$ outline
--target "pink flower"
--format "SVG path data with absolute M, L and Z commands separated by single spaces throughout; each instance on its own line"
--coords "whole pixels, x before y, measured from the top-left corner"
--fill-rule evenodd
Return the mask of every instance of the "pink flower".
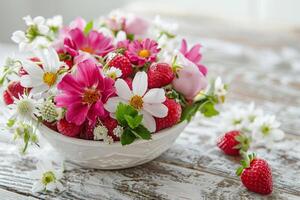
M 130 43 L 131 42 L 127 39 L 125 40 L 124 40 L 117 42 L 117 48 L 121 48 L 128 49 L 128 47 Z
M 78 28 L 76 28 L 69 31 L 69 37 L 65 38 L 64 42 L 64 46 L 69 54 L 72 56 L 77 56 L 79 50 L 92 54 L 97 54 L 95 55 L 103 56 L 114 49 L 113 45 L 112 44 L 112 39 L 104 36 L 103 34 L 96 31 L 91 31 L 86 37 L 83 32 L 83 31 Z
M 132 17 L 128 19 L 127 20 L 126 18 L 124 30 L 127 34 L 142 35 L 146 33 L 149 26 L 149 23 L 145 20 L 139 17 L 135 16 Z
M 155 41 L 148 38 L 141 41 L 136 40 L 131 43 L 128 45 L 128 49 L 126 52 L 127 57 L 129 58 L 132 63 L 139 66 L 143 66 L 146 62 L 154 62 L 156 61 L 156 57 L 158 53 L 161 50 L 158 48 L 158 44 Z
M 188 59 L 181 53 L 178 53 L 177 58 L 176 66 L 180 66 L 180 67 L 177 72 L 178 77 L 177 75 L 173 80 L 172 84 L 175 90 L 183 94 L 188 100 L 192 100 L 200 91 L 206 88 L 207 84 L 206 77 L 201 73 L 196 65 Z
M 180 51 L 185 57 L 198 66 L 199 70 L 201 71 L 203 75 L 205 75 L 207 74 L 207 70 L 205 66 L 199 63 L 202 57 L 199 50 L 200 50 L 201 46 L 200 44 L 197 44 L 193 46 L 190 50 L 188 50 L 187 43 L 185 39 L 183 39 L 181 45 Z
M 61 93 L 56 96 L 55 99 L 56 105 L 59 107 L 63 107 L 67 109 L 66 116 L 67 121 L 74 124 L 79 125 L 83 124 L 87 118 L 90 124 L 95 123 L 97 117 L 102 117 L 107 114 L 105 110 L 103 105 L 111 95 L 115 93 L 114 82 L 112 79 L 103 77 L 99 69 L 91 60 L 86 60 L 78 64 L 77 72 L 75 75 L 69 74 L 65 75 L 61 81 L 57 86 Z

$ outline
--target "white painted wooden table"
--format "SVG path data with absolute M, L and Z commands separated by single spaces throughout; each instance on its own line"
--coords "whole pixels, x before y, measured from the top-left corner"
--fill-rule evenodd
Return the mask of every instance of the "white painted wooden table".
M 258 106 L 271 113 L 275 113 L 282 123 L 282 127 L 287 135 L 283 141 L 274 145 L 273 149 L 270 151 L 258 146 L 253 149 L 262 157 L 268 160 L 273 169 L 274 185 L 274 191 L 271 196 L 264 197 L 247 191 L 242 185 L 238 177 L 234 174 L 239 162 L 237 158 L 225 156 L 216 148 L 215 141 L 219 134 L 218 125 L 221 119 L 217 118 L 208 121 L 198 116 L 183 132 L 171 149 L 154 161 L 134 168 L 114 171 L 105 171 L 79 168 L 67 162 L 67 170 L 63 182 L 67 189 L 62 194 L 32 194 L 30 190 L 33 182 L 29 175 L 34 168 L 37 160 L 36 155 L 29 155 L 25 157 L 20 157 L 6 137 L 1 136 L 0 149 L 0 199 L 103 199 L 264 199 L 300 199 L 300 38 L 299 33 L 276 33 L 254 32 L 238 29 L 231 24 L 225 24 L 212 23 L 208 20 L 197 21 L 182 18 L 178 19 L 182 24 L 181 32 L 188 35 L 189 39 L 202 41 L 205 48 L 204 63 L 208 66 L 211 76 L 221 75 L 230 85 L 230 94 L 228 100 L 230 104 L 235 103 L 247 104 L 251 101 L 255 101 Z M 0 58 L 7 53 L 6 46 L 0 45 Z M 44 156 L 52 155 L 54 150 L 44 152 Z

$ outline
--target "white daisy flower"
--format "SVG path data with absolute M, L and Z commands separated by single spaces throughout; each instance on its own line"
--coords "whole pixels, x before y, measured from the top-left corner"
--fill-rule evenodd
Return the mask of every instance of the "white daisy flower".
M 29 93 L 36 94 L 41 94 L 52 89 L 52 93 L 55 93 L 56 84 L 59 82 L 59 76 L 58 72 L 60 68 L 63 64 L 59 61 L 59 58 L 56 52 L 53 48 L 48 48 L 50 49 L 44 49 L 40 51 L 39 52 L 39 56 L 38 56 L 42 63 L 43 67 L 44 68 L 42 68 L 35 63 L 30 61 L 23 61 L 23 66 L 24 70 L 29 74 L 21 76 L 21 85 L 24 87 L 33 89 Z
M 12 119 L 16 119 L 21 122 L 30 122 L 37 117 L 35 117 L 35 114 L 38 113 L 38 108 L 37 108 L 40 103 L 40 102 L 33 99 L 31 95 L 26 96 L 28 95 L 23 94 L 23 95 L 18 98 L 20 99 L 14 98 L 14 103 L 8 106 L 9 109 L 13 112 L 11 118 Z
M 105 75 L 108 77 L 112 78 L 114 80 L 122 76 L 122 71 L 119 69 L 115 67 L 111 67 L 105 71 Z
M 153 37 L 162 37 L 160 36 L 165 35 L 172 38 L 173 37 L 175 36 L 178 28 L 178 24 L 174 23 L 172 23 L 162 20 L 160 16 L 158 15 L 157 15 L 154 20 L 153 23 L 153 28 L 148 29 L 152 32 L 150 34 L 155 36 Z
M 37 165 L 37 169 L 31 174 L 33 178 L 38 179 L 33 185 L 32 190 L 33 193 L 48 191 L 54 192 L 55 191 L 61 191 L 65 190 L 60 180 L 62 179 L 63 175 L 63 169 L 55 169 L 52 163 L 53 162 L 45 161 L 39 161 Z
M 229 111 L 224 111 L 221 116 L 222 116 L 221 130 L 224 131 L 224 130 L 228 131 L 233 130 L 242 130 L 245 126 L 245 120 L 247 115 L 246 114 L 245 109 L 239 106 L 232 106 Z
M 25 22 L 27 26 L 35 27 L 40 34 L 46 35 L 48 33 L 49 29 L 49 27 L 45 24 L 45 20 L 46 21 L 44 17 L 40 16 L 38 16 L 32 19 L 33 18 L 29 15 L 26 16 L 22 18 Z
M 104 106 L 109 112 L 115 114 L 117 107 L 120 102 L 125 103 L 130 105 L 140 112 L 143 116 L 143 120 L 142 122 L 145 127 L 151 132 L 155 132 L 156 128 L 156 125 L 154 117 L 162 118 L 167 116 L 168 112 L 168 109 L 163 103 L 166 99 L 164 90 L 160 88 L 154 88 L 147 91 L 148 87 L 148 78 L 146 72 L 137 72 L 133 80 L 132 85 L 132 92 L 127 83 L 122 79 L 118 79 L 115 83 L 116 92 L 118 96 L 110 98 Z
M 225 97 L 227 93 L 226 85 L 222 82 L 221 77 L 217 77 L 217 78 L 214 83 L 214 93 L 217 97 L 219 100 L 220 101 L 223 103 L 225 101 Z
M 285 134 L 284 133 L 279 127 L 280 127 L 280 124 L 276 119 L 274 115 L 267 115 L 260 117 L 256 118 L 253 124 L 253 133 L 252 131 L 253 138 L 259 142 L 262 142 L 267 144 L 268 145 L 273 145 L 271 144 L 275 141 L 278 141 L 283 139 Z
M 251 102 L 247 109 L 246 108 L 246 112 L 247 114 L 246 119 L 248 122 L 248 124 L 250 124 L 254 123 L 255 119 L 256 119 L 263 116 L 263 110 L 261 109 L 255 108 L 255 106 L 254 102 Z
M 93 132 L 94 136 L 94 140 L 103 140 L 107 137 L 108 133 L 108 129 L 104 126 L 103 125 L 99 125 L 95 127 Z

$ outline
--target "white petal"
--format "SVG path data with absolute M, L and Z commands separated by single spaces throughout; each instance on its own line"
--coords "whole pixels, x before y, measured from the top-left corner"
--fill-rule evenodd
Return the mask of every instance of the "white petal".
M 48 33 L 49 29 L 49 27 L 44 25 L 40 25 L 39 24 L 38 29 L 40 33 L 45 35 L 46 34 Z
M 148 87 L 148 78 L 146 73 L 144 72 L 137 72 L 133 80 L 132 84 L 133 90 L 133 94 L 136 95 L 143 96 L 145 93 Z
M 48 56 L 48 62 L 50 65 L 52 73 L 53 72 L 57 72 L 61 65 L 61 63 L 60 63 L 58 55 L 54 48 L 49 48 L 48 53 L 49 53 Z
M 153 88 L 155 89 L 151 89 L 144 95 L 143 100 L 144 102 L 149 103 L 161 103 L 165 101 L 166 99 L 165 95 L 165 91 L 163 89 L 159 88 Z
M 43 83 L 41 80 L 38 80 L 34 78 L 29 75 L 23 75 L 20 80 L 21 85 L 24 87 L 30 88 L 33 87 L 40 85 Z
M 45 188 L 44 184 L 39 180 L 40 181 L 35 182 L 32 187 L 32 192 L 35 193 L 43 191 Z
M 33 87 L 31 91 L 30 92 L 31 94 L 35 94 L 42 93 L 48 90 L 49 88 L 47 85 L 43 84 L 38 86 Z
M 51 182 L 46 185 L 46 190 L 49 191 L 53 191 L 51 192 L 55 191 L 56 187 L 57 189 L 56 184 L 55 182 Z
M 38 65 L 33 62 L 25 60 L 22 60 L 23 67 L 26 72 L 30 75 L 37 79 L 42 79 L 42 77 L 44 73 L 43 69 L 41 69 Z
M 142 111 L 143 116 L 143 120 L 142 122 L 145 127 L 151 132 L 155 132 L 156 128 L 156 123 L 154 118 L 148 113 L 144 111 Z
M 24 32 L 19 30 L 20 31 L 15 31 L 12 36 L 11 38 L 15 43 L 19 43 L 25 41 L 26 40 L 25 33 Z
M 275 141 L 279 141 L 283 139 L 285 134 L 284 133 L 283 131 L 279 129 L 277 129 L 273 130 L 270 134 L 272 134 L 272 136 Z
M 112 97 L 110 98 L 109 98 L 107 102 L 104 104 L 104 108 L 111 113 L 114 113 L 116 111 L 117 107 L 120 102 L 124 102 L 124 103 L 126 102 L 119 97 Z
M 143 107 L 144 111 L 145 110 L 153 116 L 160 118 L 166 117 L 168 113 L 168 107 L 163 104 L 149 104 L 145 103 Z
M 122 79 L 119 79 L 115 82 L 116 92 L 120 98 L 121 97 L 123 99 L 128 100 L 132 97 L 132 93 L 127 83 Z
M 24 20 L 26 25 L 29 26 L 34 24 L 34 23 L 30 15 L 26 15 L 28 16 L 23 17 L 23 21 Z
M 35 24 L 40 25 L 44 24 L 45 20 L 45 18 L 41 16 L 38 16 L 34 18 L 33 21 Z

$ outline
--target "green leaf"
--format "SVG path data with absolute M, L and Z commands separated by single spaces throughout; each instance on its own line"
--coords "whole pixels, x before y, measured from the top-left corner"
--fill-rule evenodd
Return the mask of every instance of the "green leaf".
M 138 137 L 145 140 L 150 140 L 151 138 L 151 133 L 147 128 L 142 125 L 140 125 L 131 131 Z
M 236 171 L 236 175 L 239 176 L 241 175 L 244 169 L 241 165 Z
M 93 26 L 93 22 L 91 19 L 91 21 L 87 23 L 84 29 L 84 34 L 87 35 L 88 35 L 88 33 L 92 30 Z
M 137 115 L 134 117 L 133 117 L 129 115 L 124 115 L 125 120 L 126 120 L 129 127 L 133 129 L 139 126 L 142 121 L 143 117 L 142 115 Z
M 15 119 L 9 119 L 6 124 L 8 128 L 9 128 L 13 127 L 16 121 Z
M 132 106 L 121 103 L 119 103 L 116 110 L 116 118 L 119 123 L 124 127 L 128 126 L 127 125 L 127 122 L 125 118 L 125 114 L 126 115 L 134 117 L 138 115 L 138 113 Z
M 136 138 L 135 134 L 133 134 L 131 130 L 128 128 L 126 128 L 123 133 L 121 137 L 121 144 L 123 145 L 127 145 L 132 143 Z
M 29 129 L 24 129 L 24 138 L 23 138 L 25 146 L 24 147 L 22 151 L 22 153 L 25 153 L 27 149 L 30 138 L 30 134 L 28 130 Z
M 129 39 L 131 41 L 135 40 L 134 39 L 134 34 L 127 34 L 127 39 Z
M 201 105 L 201 102 L 196 102 L 193 104 L 187 105 L 184 109 L 181 116 L 181 121 L 188 120 L 186 121 L 190 121 L 192 118 L 196 113 Z
M 214 108 L 214 104 L 213 103 L 209 101 L 210 102 L 207 102 L 200 107 L 200 112 L 206 117 L 212 117 L 217 115 L 220 113 Z

